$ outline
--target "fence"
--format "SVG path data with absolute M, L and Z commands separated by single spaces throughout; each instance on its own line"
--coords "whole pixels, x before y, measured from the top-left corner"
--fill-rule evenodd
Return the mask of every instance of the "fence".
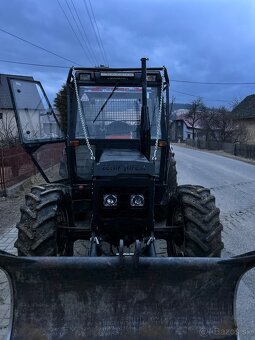
M 15 146 L 9 147 L 4 147 L 0 148 L 0 193 L 5 194 L 7 188 L 24 180 L 38 173 L 38 170 L 32 161 L 30 157 L 23 148 L 19 145 Z M 61 159 L 64 146 L 61 142 L 60 144 L 51 144 L 45 145 L 41 147 L 33 154 L 37 161 L 44 170 L 51 167 L 56 164 L 61 160 Z
M 236 144 L 235 147 L 234 154 L 237 156 L 241 156 L 246 158 L 255 159 L 255 145 L 241 144 Z
M 229 143 L 225 143 L 214 141 L 208 141 L 202 140 L 196 139 L 198 140 L 188 140 L 187 139 L 186 144 L 200 149 L 217 150 L 222 150 L 228 153 L 232 154 L 236 156 L 240 156 L 246 158 L 255 159 L 255 144 L 245 144 Z

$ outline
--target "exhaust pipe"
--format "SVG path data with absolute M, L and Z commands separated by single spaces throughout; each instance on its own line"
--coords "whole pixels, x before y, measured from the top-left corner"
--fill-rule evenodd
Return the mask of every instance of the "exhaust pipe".
M 147 71 L 146 62 L 149 58 L 141 58 L 141 63 L 142 73 L 141 77 L 142 87 L 142 103 L 141 114 L 140 135 L 140 150 L 143 155 L 149 160 L 150 160 L 150 143 L 151 139 L 150 126 L 150 121 L 148 108 L 147 103 Z

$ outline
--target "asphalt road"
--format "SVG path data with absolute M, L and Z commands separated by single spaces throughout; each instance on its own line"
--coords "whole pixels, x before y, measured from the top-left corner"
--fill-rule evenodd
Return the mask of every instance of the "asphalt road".
M 195 184 L 204 186 L 210 188 L 216 199 L 216 204 L 221 210 L 221 221 L 223 225 L 223 241 L 225 245 L 223 252 L 223 257 L 228 257 L 255 250 L 255 165 L 217 155 L 212 153 L 174 145 L 173 147 L 177 163 L 178 179 L 178 184 Z M 243 276 L 238 289 L 236 308 L 239 331 L 239 335 L 241 340 L 255 339 L 255 270 L 253 269 Z

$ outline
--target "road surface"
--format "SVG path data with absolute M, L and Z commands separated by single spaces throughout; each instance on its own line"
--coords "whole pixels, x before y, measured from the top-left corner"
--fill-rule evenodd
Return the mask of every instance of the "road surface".
M 223 257 L 228 257 L 255 250 L 255 165 L 217 155 L 212 153 L 174 145 L 173 147 L 177 163 L 178 179 L 178 184 L 195 184 L 209 187 L 216 198 L 216 203 L 221 210 L 221 221 L 224 227 L 223 234 L 223 241 L 225 245 L 223 252 Z M 255 269 L 247 273 L 242 279 L 238 290 L 237 301 L 237 317 L 241 340 L 255 339 Z

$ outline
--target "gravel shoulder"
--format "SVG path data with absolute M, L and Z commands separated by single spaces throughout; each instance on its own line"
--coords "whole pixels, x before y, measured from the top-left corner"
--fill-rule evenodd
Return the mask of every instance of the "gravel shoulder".
M 20 206 L 23 204 L 24 200 L 24 193 L 19 194 L 21 195 L 11 195 L 7 197 L 1 197 L 0 200 L 0 235 L 4 233 L 18 222 L 20 218 Z
M 30 188 L 34 185 L 38 185 L 44 183 L 44 181 L 40 174 L 37 174 L 22 182 L 15 185 L 7 190 L 7 197 L 0 197 L 0 236 L 12 227 L 16 225 L 20 218 L 20 207 L 24 204 L 25 194 L 30 192 Z

